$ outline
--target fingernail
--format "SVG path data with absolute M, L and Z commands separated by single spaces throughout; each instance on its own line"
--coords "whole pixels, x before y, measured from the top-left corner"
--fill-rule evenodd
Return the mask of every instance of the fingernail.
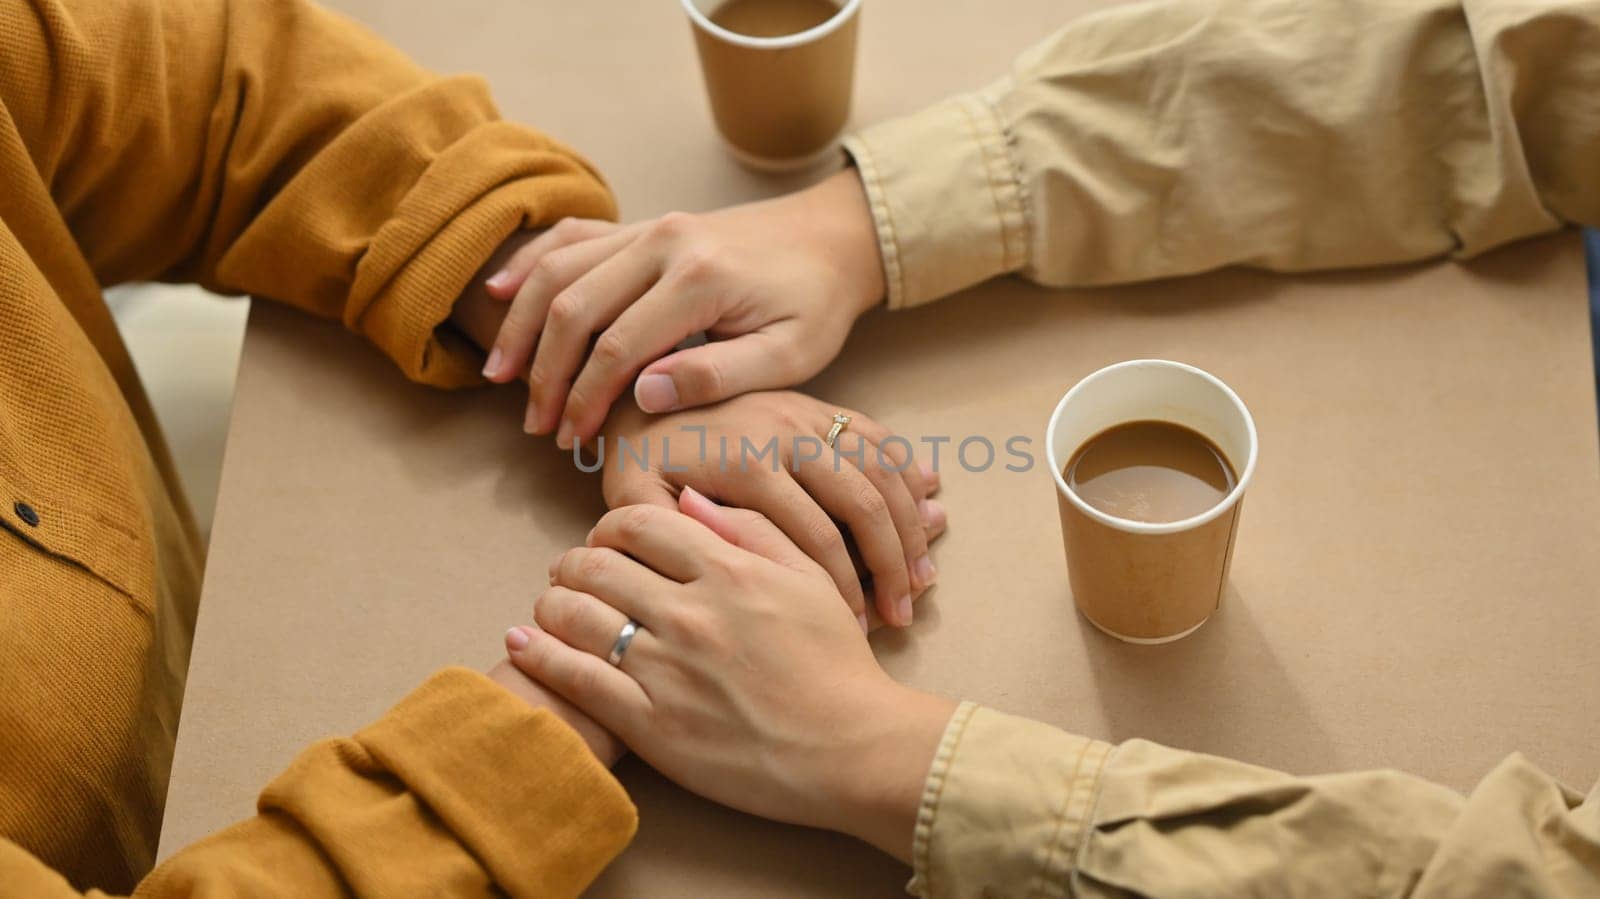
M 938 473 L 929 465 L 925 462 L 917 462 L 919 469 L 925 478 L 936 483 L 938 480 Z
M 495 378 L 499 373 L 499 369 L 503 354 L 499 348 L 495 346 L 490 353 L 482 372 L 483 376 L 487 378 Z
M 586 536 L 585 541 L 585 545 L 592 545 L 594 533 L 597 528 L 591 528 L 591 529 Z
M 911 596 L 907 595 L 900 598 L 895 605 L 897 622 L 900 627 L 905 627 L 910 626 L 913 622 L 913 612 Z
M 650 413 L 659 413 L 671 411 L 678 407 L 679 399 L 673 380 L 669 375 L 659 374 L 647 374 L 638 379 L 635 389 L 635 399 L 641 410 Z
M 864 635 L 869 633 L 869 624 L 867 616 L 864 614 L 858 614 L 856 617 L 859 625 Z
M 506 632 L 505 639 L 506 644 L 509 650 L 513 652 L 520 651 L 526 647 L 530 640 L 530 635 L 524 627 L 513 627 Z
M 485 283 L 489 288 L 498 290 L 506 286 L 510 283 L 512 277 L 511 272 L 507 269 L 502 269 L 487 279 Z
M 944 507 L 938 501 L 925 499 L 918 504 L 919 512 L 925 525 L 931 528 L 936 528 L 944 525 L 946 521 L 946 513 Z
M 563 419 L 560 424 L 557 434 L 556 441 L 558 447 L 564 450 L 570 449 L 572 445 L 574 428 L 570 420 Z
M 526 410 L 523 429 L 526 434 L 535 434 L 538 426 L 539 416 L 537 406 L 530 402 Z
M 913 572 L 916 579 L 924 588 L 935 582 L 937 572 L 929 556 L 925 554 L 913 564 Z

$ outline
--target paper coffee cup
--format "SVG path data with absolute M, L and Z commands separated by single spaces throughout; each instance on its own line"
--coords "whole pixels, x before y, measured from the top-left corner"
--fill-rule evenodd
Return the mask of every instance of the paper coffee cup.
M 753 37 L 726 29 L 713 21 L 714 14 L 730 0 L 681 0 L 691 22 L 714 120 L 729 149 L 741 163 L 761 171 L 788 171 L 810 167 L 832 152 L 850 114 L 857 26 L 861 0 L 833 0 L 837 11 L 824 22 L 796 33 L 775 37 Z
M 1077 609 L 1094 625 L 1111 636 L 1133 643 L 1162 643 L 1178 639 L 1198 629 L 1219 606 L 1227 578 L 1243 495 L 1251 482 L 1257 461 L 1257 433 L 1249 411 L 1227 384 L 1198 368 L 1166 360 L 1134 360 L 1105 367 L 1080 381 L 1060 400 L 1048 424 L 1047 453 L 1055 483 L 1071 588 Z M 1114 517 L 1088 504 L 1070 487 L 1062 470 L 1088 441 L 1116 426 L 1140 421 L 1160 421 L 1181 425 L 1204 436 L 1225 456 L 1236 477 L 1235 485 L 1216 505 L 1191 518 L 1158 524 Z

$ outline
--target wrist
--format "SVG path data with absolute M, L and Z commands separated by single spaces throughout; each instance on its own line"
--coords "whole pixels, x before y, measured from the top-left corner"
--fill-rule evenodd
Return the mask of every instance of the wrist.
M 485 280 L 492 274 L 501 270 L 516 251 L 543 232 L 536 230 L 519 230 L 510 235 L 470 279 L 453 305 L 448 322 L 485 352 L 492 346 L 499 331 L 501 323 L 510 307 L 510 303 L 496 300 L 487 291 Z
M 884 267 L 876 227 L 864 186 L 855 168 L 845 168 L 804 192 L 810 208 L 804 210 L 805 220 L 812 225 L 821 253 L 838 266 L 846 288 L 845 300 L 855 318 L 882 303 L 886 294 Z
M 868 740 L 855 751 L 848 763 L 835 766 L 838 781 L 831 801 L 836 813 L 827 827 L 856 837 L 909 864 L 918 813 L 928 775 L 945 730 L 958 703 L 895 683 L 869 707 L 864 720 L 873 729 Z

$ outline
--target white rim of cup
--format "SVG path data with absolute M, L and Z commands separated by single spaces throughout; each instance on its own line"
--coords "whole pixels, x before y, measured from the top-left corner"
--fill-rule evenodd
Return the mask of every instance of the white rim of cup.
M 780 49 L 798 46 L 820 39 L 838 29 L 861 5 L 862 0 L 846 0 L 835 14 L 824 22 L 804 31 L 777 37 L 755 37 L 737 33 L 716 24 L 697 7 L 693 0 L 679 0 L 693 22 L 699 27 L 729 43 L 753 49 Z
M 1258 437 L 1253 418 L 1244 403 L 1226 383 L 1202 369 L 1177 361 L 1156 359 L 1137 359 L 1113 364 L 1088 375 L 1067 392 L 1058 403 L 1049 421 L 1046 434 L 1047 453 L 1056 487 L 1085 515 L 1110 527 L 1136 534 L 1162 534 L 1175 533 L 1198 527 L 1224 514 L 1236 504 L 1253 477 L 1258 455 Z M 1058 421 L 1069 403 L 1079 391 L 1112 372 L 1123 368 L 1150 365 L 1172 367 L 1200 377 L 1219 389 L 1237 410 L 1245 422 L 1249 438 L 1249 453 L 1242 471 L 1238 476 L 1235 486 L 1222 500 L 1201 514 L 1177 521 L 1156 523 L 1141 522 L 1109 515 L 1091 506 L 1075 493 L 1066 482 L 1063 470 L 1065 461 L 1058 459 L 1054 436 Z

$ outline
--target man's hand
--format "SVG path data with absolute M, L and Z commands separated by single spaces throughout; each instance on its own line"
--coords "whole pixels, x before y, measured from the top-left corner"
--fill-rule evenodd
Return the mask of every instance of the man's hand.
M 562 449 L 598 434 L 612 404 L 632 385 L 638 407 L 656 414 L 708 404 L 751 391 L 792 386 L 813 376 L 837 355 L 855 319 L 884 296 L 884 282 L 875 229 L 858 176 L 846 170 L 800 193 L 700 215 L 674 213 L 632 226 L 586 220 L 565 220 L 515 251 L 486 285 L 488 294 L 511 302 L 491 348 L 485 375 L 498 383 L 526 375 L 531 389 L 524 428 L 531 433 L 555 432 Z M 709 344 L 672 352 L 685 338 L 704 330 L 712 339 Z
M 508 660 L 502 660 L 486 672 L 487 676 L 535 709 L 548 709 L 572 727 L 583 739 L 602 764 L 611 768 L 621 757 L 626 748 L 616 737 L 558 694 L 527 676 Z
M 800 393 L 777 391 L 747 394 L 712 407 L 658 416 L 645 415 L 630 403 L 620 404 L 607 422 L 603 481 L 605 498 L 610 507 L 646 503 L 675 509 L 681 489 L 689 486 L 720 501 L 764 514 L 828 572 L 852 609 L 866 627 L 867 599 L 850 550 L 853 544 L 871 577 L 876 608 L 885 622 L 902 627 L 912 624 L 914 601 L 933 583 L 936 573 L 928 553 L 929 542 L 944 530 L 946 519 L 942 505 L 928 497 L 937 489 L 937 474 L 912 458 L 909 442 L 859 412 L 836 439 L 837 455 L 823 444 L 838 408 Z

